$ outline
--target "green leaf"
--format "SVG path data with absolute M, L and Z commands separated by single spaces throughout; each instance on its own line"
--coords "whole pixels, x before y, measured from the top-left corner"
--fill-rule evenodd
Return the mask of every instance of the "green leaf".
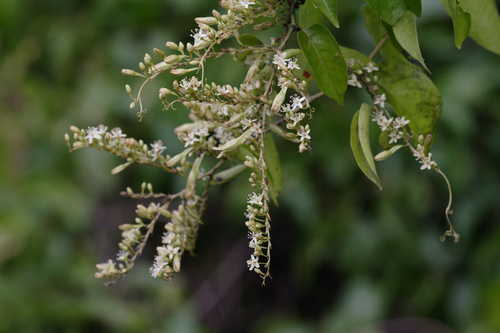
M 391 25 L 395 25 L 399 19 L 403 16 L 407 8 L 406 7 L 405 0 L 365 0 L 371 8 L 375 10 L 380 17 L 386 22 Z
M 364 6 L 362 11 L 367 29 L 374 39 L 376 43 L 380 42 L 383 38 L 387 38 L 390 34 L 385 27 L 381 19 L 377 14 L 370 6 Z M 405 56 L 400 52 L 400 48 L 398 44 L 393 42 L 392 38 L 389 38 L 383 45 L 379 53 L 383 56 L 386 61 L 391 62 L 399 62 L 406 63 L 408 62 Z
M 299 7 L 298 14 L 298 24 L 301 29 L 305 29 L 310 27 L 316 24 L 321 24 L 325 21 L 324 16 L 320 9 L 314 6 L 314 0 L 306 0 L 306 2 Z
M 264 159 L 266 163 L 268 172 L 268 176 L 270 180 L 270 194 L 272 199 L 277 206 L 278 204 L 278 196 L 282 189 L 282 183 L 283 185 L 279 153 L 276 147 L 272 134 L 269 133 L 265 135 L 264 148 Z
M 338 5 L 337 0 L 313 0 L 313 4 L 323 13 L 334 26 L 338 28 L 340 27 L 337 15 L 338 9 Z
M 459 4 L 464 11 L 470 14 L 471 19 L 470 36 L 481 46 L 497 54 L 500 54 L 500 19 L 495 0 L 460 0 Z
M 360 110 L 354 114 L 351 124 L 351 130 L 350 139 L 351 147 L 356 163 L 363 173 L 382 191 L 382 186 L 381 181 L 376 171 L 375 164 L 369 142 L 369 127 L 370 107 L 366 104 L 362 104 Z
M 242 34 L 238 36 L 237 37 L 237 41 L 243 46 L 253 46 L 251 47 L 257 46 L 261 46 L 263 45 L 262 41 L 255 36 L 251 34 Z
M 340 104 L 343 104 L 344 97 L 347 87 L 347 67 L 338 44 L 333 36 L 324 26 L 315 25 L 298 33 L 298 38 L 299 44 L 306 58 L 312 69 L 313 76 L 317 83 L 319 88 L 328 96 L 335 100 Z
M 412 11 L 415 15 L 420 17 L 422 12 L 422 7 L 421 0 L 405 0 L 405 3 L 408 10 Z
M 424 135 L 431 134 L 440 116 L 442 100 L 438 89 L 427 75 L 416 65 L 409 63 L 393 63 L 381 67 L 378 82 L 386 94 L 387 100 L 399 116 L 403 116 L 410 121 L 409 125 L 416 139 L 421 133 Z
M 423 58 L 421 53 L 418 39 L 418 35 L 416 27 L 416 17 L 411 11 L 407 11 L 401 18 L 398 22 L 393 28 L 394 35 L 399 44 L 414 58 L 417 60 L 427 69 Z
M 471 15 L 463 10 L 460 4 L 455 0 L 449 0 L 450 16 L 451 14 L 454 30 L 454 39 L 456 47 L 460 49 L 464 41 L 467 37 L 469 35 L 471 22 Z
M 350 62 L 350 66 L 351 66 L 353 70 L 360 69 L 366 66 L 370 61 L 369 57 L 362 53 L 354 49 L 348 48 L 349 47 L 340 46 L 341 51 L 344 58 L 346 62 Z
M 406 117 L 410 121 L 409 125 L 416 139 L 421 134 L 425 135 L 431 134 L 440 116 L 441 108 L 441 96 L 437 88 L 426 74 L 417 66 L 411 63 L 398 51 L 398 47 L 392 39 L 388 39 L 382 48 L 380 52 L 385 62 L 379 64 L 380 70 L 378 74 L 379 78 L 378 82 L 386 95 L 388 103 L 392 106 L 398 115 Z M 386 35 L 387 31 L 382 22 L 370 8 L 365 7 L 363 11 L 369 32 L 373 35 L 374 39 L 378 41 Z M 387 137 L 382 134 L 380 140 L 383 147 L 388 149 Z

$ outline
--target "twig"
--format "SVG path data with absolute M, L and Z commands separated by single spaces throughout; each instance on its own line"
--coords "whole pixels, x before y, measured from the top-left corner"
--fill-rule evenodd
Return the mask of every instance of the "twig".
M 387 33 L 385 33 L 383 38 L 378 42 L 372 52 L 370 53 L 369 58 L 371 61 L 375 56 L 380 50 L 383 46 L 389 37 Z

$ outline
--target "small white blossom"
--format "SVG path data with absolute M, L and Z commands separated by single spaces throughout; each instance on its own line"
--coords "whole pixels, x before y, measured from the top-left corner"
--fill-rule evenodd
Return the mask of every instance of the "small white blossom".
M 258 261 L 258 257 L 251 255 L 251 257 L 248 261 L 247 259 L 247 264 L 250 272 L 251 271 L 252 271 L 259 268 L 260 266 Z
M 304 96 L 294 95 L 293 97 L 292 95 L 291 105 L 291 109 L 293 110 L 302 109 L 306 107 L 307 105 L 307 100 Z
M 396 117 L 393 122 L 393 127 L 396 129 L 402 128 L 409 124 L 409 120 L 408 120 L 404 117 Z
M 173 259 L 175 255 L 177 255 L 180 251 L 181 250 L 177 247 L 174 247 L 170 245 L 165 246 L 157 247 L 158 256 L 167 258 L 171 260 Z
M 397 143 L 403 136 L 403 132 L 402 131 L 394 130 L 389 133 L 389 144 Z
M 386 95 L 384 94 L 380 94 L 382 95 L 376 95 L 375 97 L 374 104 L 380 106 L 382 108 L 386 107 L 385 106 L 386 99 Z
M 259 206 L 259 207 L 263 205 L 263 194 L 262 192 L 259 196 L 257 193 L 254 192 L 250 194 L 248 198 L 248 204 L 252 205 Z
M 126 135 L 124 134 L 120 128 L 113 128 L 110 133 L 111 138 L 113 139 L 117 139 L 126 137 Z
M 356 75 L 352 73 L 347 82 L 348 85 L 359 88 L 362 88 L 362 85 L 359 81 Z
M 370 62 L 363 68 L 366 72 L 370 73 L 376 71 L 380 70 L 379 69 L 374 63 Z
M 166 148 L 163 144 L 161 140 L 158 140 L 151 144 L 152 151 L 151 149 L 151 155 L 153 159 L 154 162 Z
M 421 156 L 419 161 L 421 164 L 421 165 L 420 169 L 423 170 L 427 169 L 429 170 L 436 166 L 437 164 L 432 159 L 432 153 L 430 153 L 426 156 L 425 155 Z
M 198 28 L 191 34 L 192 39 L 193 38 L 195 47 L 199 46 L 211 40 L 210 39 L 208 32 L 206 30 Z
M 255 2 L 253 1 L 244 0 L 240 0 L 239 3 L 242 7 L 247 8 L 251 7 L 250 6 L 255 4 Z
M 92 144 L 94 140 L 101 140 L 103 136 L 106 132 L 107 131 L 107 127 L 103 125 L 99 125 L 98 127 L 89 127 L 87 130 L 87 134 L 85 138 L 89 144 Z
M 300 126 L 299 130 L 297 131 L 297 135 L 298 135 L 301 142 L 308 141 L 311 139 L 310 133 L 310 129 L 308 124 L 305 126 Z

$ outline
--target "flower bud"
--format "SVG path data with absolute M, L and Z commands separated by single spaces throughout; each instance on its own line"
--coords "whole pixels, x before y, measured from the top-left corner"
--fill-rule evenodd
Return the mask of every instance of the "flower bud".
M 121 73 L 124 75 L 133 76 L 144 77 L 144 75 L 130 69 L 122 69 Z
M 272 104 L 271 109 L 272 112 L 275 113 L 279 111 L 282 105 L 285 100 L 288 87 L 283 87 L 280 91 L 275 97 Z
M 214 17 L 199 17 L 195 18 L 196 23 L 198 24 L 213 25 L 218 23 L 217 19 Z

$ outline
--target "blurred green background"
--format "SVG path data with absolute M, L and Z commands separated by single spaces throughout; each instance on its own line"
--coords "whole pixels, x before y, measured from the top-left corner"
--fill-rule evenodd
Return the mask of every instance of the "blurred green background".
M 98 0 L 0 0 L 0 332 L 378 332 L 401 333 L 439 332 L 500 333 L 500 130 L 500 58 L 468 40 L 461 51 L 454 49 L 451 23 L 437 1 L 425 1 L 419 29 L 423 53 L 444 98 L 444 107 L 434 146 L 434 156 L 448 174 L 455 189 L 455 222 L 463 240 L 458 244 L 438 241 L 445 226 L 443 212 L 447 198 L 446 187 L 436 175 L 420 171 L 412 157 L 402 153 L 379 166 L 386 189 L 381 193 L 357 170 L 349 149 L 349 119 L 366 95 L 350 90 L 343 108 L 326 99 L 319 100 L 312 126 L 314 151 L 299 156 L 294 145 L 280 141 L 285 184 L 280 206 L 273 209 L 273 278 L 266 287 L 244 266 L 248 253 L 242 216 L 247 189 L 245 178 L 212 191 L 204 225 L 201 229 L 196 257 L 185 257 L 183 272 L 170 282 L 153 280 L 148 273 L 154 249 L 150 246 L 134 271 L 125 279 L 107 288 L 93 277 L 95 264 L 113 255 L 120 235 L 116 226 L 133 218 L 134 202 L 117 195 L 128 185 L 137 188 L 142 181 L 152 182 L 164 193 L 178 187 L 183 181 L 148 167 L 134 167 L 114 177 L 108 171 L 120 161 L 104 153 L 83 150 L 69 155 L 62 136 L 71 124 L 84 128 L 98 123 L 121 127 L 129 134 L 149 140 L 162 138 L 173 152 L 178 146 L 171 130 L 185 119 L 185 110 L 162 112 L 152 97 L 149 114 L 138 124 L 123 88 L 128 79 L 120 76 L 120 68 L 134 68 L 144 52 L 163 45 L 166 40 L 188 40 L 195 16 L 207 16 L 217 4 L 215 0 Z M 374 46 L 364 30 L 359 11 L 362 1 L 341 1 L 341 29 L 334 32 L 342 44 L 368 52 Z M 228 58 L 209 68 L 208 77 L 216 81 L 237 83 L 243 68 Z

